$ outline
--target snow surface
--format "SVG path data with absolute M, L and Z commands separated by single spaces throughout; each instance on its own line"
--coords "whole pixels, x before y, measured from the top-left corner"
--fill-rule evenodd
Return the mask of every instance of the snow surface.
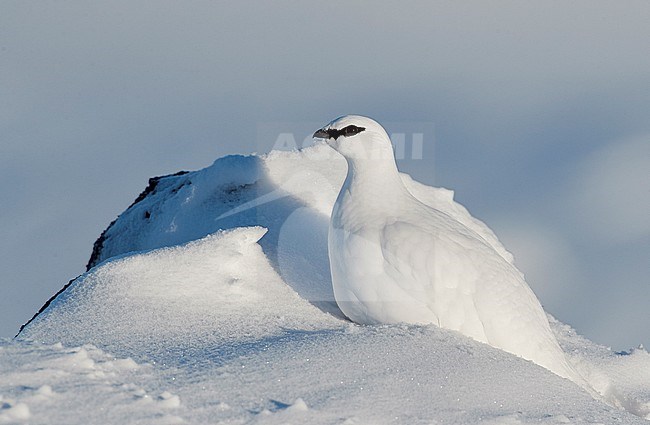
M 162 178 L 109 227 L 95 248 L 96 266 L 74 281 L 25 327 L 16 340 L 0 342 L 0 423 L 118 423 L 277 424 L 281 423 L 352 424 L 560 424 L 564 423 L 643 424 L 650 418 L 650 355 L 641 348 L 625 353 L 614 353 L 583 338 L 566 325 L 552 319 L 552 329 L 572 363 L 604 397 L 597 400 L 571 382 L 525 360 L 453 332 L 432 326 L 359 326 L 344 319 L 333 300 L 327 260 L 327 228 L 330 209 L 345 173 L 345 162 L 322 144 L 297 152 L 275 152 L 262 156 L 229 156 L 200 171 Z M 513 259 L 484 224 L 472 218 L 447 190 L 426 187 L 402 175 L 410 191 L 421 200 L 453 215 L 485 238 L 504 258 Z

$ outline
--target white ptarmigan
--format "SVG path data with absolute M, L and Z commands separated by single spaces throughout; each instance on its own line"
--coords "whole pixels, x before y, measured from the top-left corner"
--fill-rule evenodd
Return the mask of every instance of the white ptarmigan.
M 347 175 L 333 208 L 328 235 L 328 246 L 333 288 L 336 301 L 343 313 L 353 321 L 362 324 L 387 324 L 394 323 L 433 324 L 460 332 L 475 339 L 532 361 L 585 387 L 585 383 L 568 363 L 551 330 L 545 312 L 521 273 L 478 234 L 450 216 L 420 202 L 404 186 L 397 169 L 389 136 L 381 125 L 367 117 L 351 115 L 336 119 L 315 133 L 314 138 L 323 138 L 348 161 Z

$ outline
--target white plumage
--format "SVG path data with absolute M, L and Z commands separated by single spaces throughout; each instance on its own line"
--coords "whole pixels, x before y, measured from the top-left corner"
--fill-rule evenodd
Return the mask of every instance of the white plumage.
M 403 185 L 397 169 L 390 140 L 383 127 L 370 118 L 352 115 L 338 118 L 313 135 L 317 138 L 323 138 L 348 160 L 347 176 L 333 208 L 328 239 L 330 263 L 334 294 L 339 307 L 348 318 L 360 324 L 408 323 L 433 324 L 460 332 L 475 339 L 528 359 L 584 386 L 584 382 L 570 366 L 552 333 L 545 312 L 519 271 L 478 234 L 450 216 L 418 201 Z

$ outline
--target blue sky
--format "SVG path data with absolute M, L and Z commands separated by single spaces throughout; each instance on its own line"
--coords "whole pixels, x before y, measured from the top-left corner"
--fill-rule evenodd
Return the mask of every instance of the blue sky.
M 217 2 L 8 2 L 0 6 L 0 209 L 0 284 L 0 336 L 9 336 L 67 281 L 83 271 L 95 238 L 138 194 L 151 176 L 205 167 L 224 154 L 269 151 L 279 135 L 263 133 L 274 123 L 325 123 L 340 115 L 357 112 L 406 129 L 413 123 L 430 123 L 436 135 L 426 141 L 423 158 L 400 160 L 399 167 L 421 181 L 454 189 L 458 200 L 495 231 L 512 252 L 547 310 L 593 340 L 622 350 L 649 341 L 650 257 L 650 75 L 650 5 L 646 2 L 546 2 L 536 5 L 513 2 L 308 3 L 290 2 L 221 4 Z

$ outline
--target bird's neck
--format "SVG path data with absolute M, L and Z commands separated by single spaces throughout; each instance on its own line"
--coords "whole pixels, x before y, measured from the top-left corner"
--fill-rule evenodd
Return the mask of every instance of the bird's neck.
M 348 169 L 346 178 L 339 196 L 341 202 L 353 202 L 367 208 L 377 209 L 378 211 L 387 212 L 393 208 L 405 196 L 410 196 L 401 179 L 394 158 L 379 159 L 348 159 Z

